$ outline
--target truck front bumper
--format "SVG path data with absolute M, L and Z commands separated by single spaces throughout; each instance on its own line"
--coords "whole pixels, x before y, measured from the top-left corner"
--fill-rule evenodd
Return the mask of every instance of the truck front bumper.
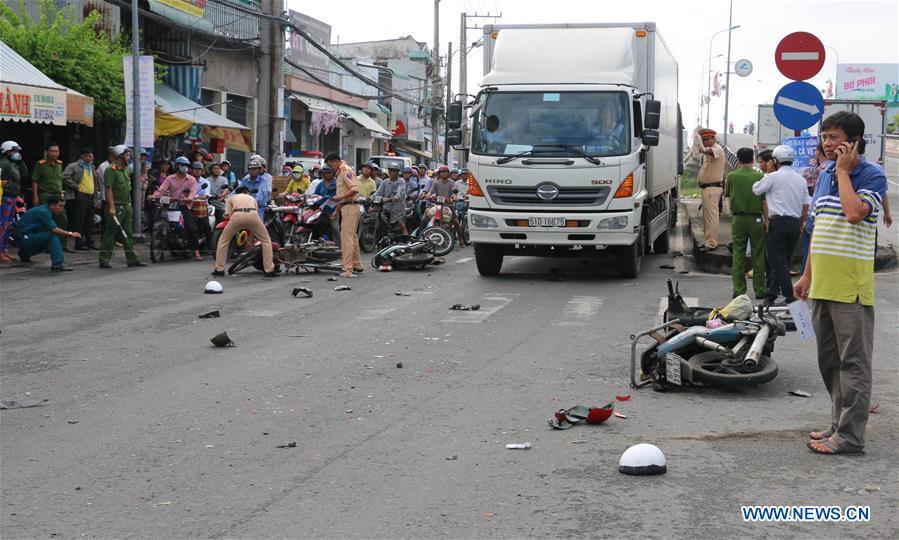
M 596 213 L 567 213 L 563 211 L 551 213 L 540 213 L 497 211 L 471 208 L 468 215 L 470 239 L 474 243 L 531 246 L 593 246 L 598 247 L 630 245 L 637 241 L 640 233 L 639 218 L 633 211 Z M 529 218 L 559 218 L 565 220 L 566 226 L 528 226 Z

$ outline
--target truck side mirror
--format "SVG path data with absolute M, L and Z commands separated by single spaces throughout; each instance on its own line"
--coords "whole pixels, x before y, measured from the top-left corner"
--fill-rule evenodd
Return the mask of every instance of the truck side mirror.
M 650 100 L 646 102 L 646 107 L 644 126 L 646 129 L 655 130 L 660 127 L 660 122 L 661 102 L 656 100 Z
M 658 146 L 660 138 L 659 130 L 653 129 L 644 129 L 641 136 L 643 144 L 647 146 Z
M 446 139 L 446 144 L 450 146 L 457 146 L 462 144 L 462 133 L 460 129 L 456 128 L 448 131 Z
M 454 101 L 449 104 L 447 115 L 447 124 L 450 129 L 458 129 L 461 125 L 463 110 L 463 103 L 460 101 Z

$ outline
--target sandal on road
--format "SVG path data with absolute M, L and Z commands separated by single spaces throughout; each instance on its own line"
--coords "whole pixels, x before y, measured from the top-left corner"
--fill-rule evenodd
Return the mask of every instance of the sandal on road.
M 825 455 L 864 455 L 864 451 L 862 449 L 842 448 L 835 443 L 831 438 L 817 441 L 811 441 L 806 445 L 813 453 Z
M 810 439 L 814 441 L 818 441 L 828 439 L 835 433 L 832 427 L 821 431 L 811 431 L 809 434 Z

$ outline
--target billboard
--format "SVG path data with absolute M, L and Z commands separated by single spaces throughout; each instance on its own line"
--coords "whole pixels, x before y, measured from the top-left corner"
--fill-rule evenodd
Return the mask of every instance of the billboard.
M 782 144 L 789 146 L 793 149 L 796 155 L 795 159 L 793 163 L 793 168 L 798 171 L 808 167 L 810 159 L 815 157 L 818 141 L 817 136 L 807 136 L 803 137 L 786 137 L 782 139 Z
M 317 76 L 326 80 L 328 79 L 329 59 L 322 51 L 307 42 L 307 40 L 298 33 L 292 32 L 290 36 L 290 43 L 289 54 L 292 61 L 307 68 L 315 68 L 310 70 Z M 299 27 L 317 43 L 327 49 L 330 47 L 331 33 L 331 26 L 307 15 L 293 11 L 289 11 L 290 21 Z M 305 73 L 299 75 L 305 77 Z
M 837 64 L 836 99 L 859 100 L 882 100 L 892 103 L 899 103 L 899 64 Z

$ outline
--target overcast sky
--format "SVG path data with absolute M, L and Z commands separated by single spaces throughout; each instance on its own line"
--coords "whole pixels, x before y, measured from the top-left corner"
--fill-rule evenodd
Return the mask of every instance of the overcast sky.
M 731 62 L 746 58 L 754 64 L 754 73 L 744 78 L 731 74 L 730 117 L 738 133 L 747 122 L 756 120 L 758 103 L 771 103 L 778 89 L 789 81 L 778 72 L 774 62 L 774 51 L 781 38 L 794 31 L 808 31 L 818 36 L 827 47 L 825 67 L 810 83 L 821 89 L 828 78 L 835 80 L 837 57 L 840 63 L 899 63 L 899 9 L 895 0 L 877 1 L 855 0 L 733 0 L 733 24 L 741 27 L 732 32 Z M 442 55 L 451 40 L 458 49 L 460 13 L 502 14 L 502 23 L 616 22 L 654 21 L 679 63 L 679 96 L 685 125 L 689 130 L 695 125 L 701 93 L 705 94 L 706 82 L 703 65 L 709 55 L 709 40 L 715 32 L 728 28 L 728 0 L 441 0 L 440 5 L 440 41 Z M 330 0 L 326 2 L 310 2 L 306 0 L 286 0 L 287 7 L 329 23 L 332 27 L 332 43 L 388 39 L 410 34 L 417 40 L 433 44 L 433 0 L 384 0 L 377 2 L 358 0 Z M 727 32 L 715 37 L 712 47 L 712 62 L 712 70 L 726 72 Z M 468 56 L 468 88 L 472 92 L 483 74 L 481 49 L 474 49 Z M 723 128 L 724 98 L 712 97 L 709 125 L 719 131 Z M 469 45 L 481 35 L 480 30 L 468 30 Z M 454 78 L 458 73 L 458 57 L 456 53 L 453 62 Z M 469 22 L 482 24 L 487 19 L 476 19 Z

